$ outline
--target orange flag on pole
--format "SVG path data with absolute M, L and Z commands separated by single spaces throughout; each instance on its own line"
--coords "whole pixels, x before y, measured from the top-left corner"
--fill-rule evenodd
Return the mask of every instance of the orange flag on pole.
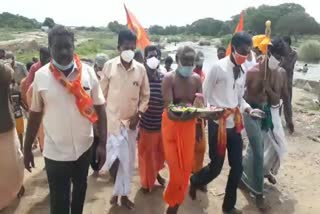
M 145 30 L 136 18 L 131 11 L 128 10 L 125 4 L 124 3 L 125 12 L 126 10 L 127 20 L 127 24 L 128 28 L 136 33 L 137 37 L 137 46 L 142 50 L 144 50 L 149 44 L 150 46 L 150 41 L 148 35 Z
M 234 32 L 235 33 L 243 31 L 244 27 L 244 17 L 243 10 L 240 15 L 239 23 L 238 23 Z M 226 53 L 226 54 L 228 57 L 231 53 L 231 43 L 229 43 Z

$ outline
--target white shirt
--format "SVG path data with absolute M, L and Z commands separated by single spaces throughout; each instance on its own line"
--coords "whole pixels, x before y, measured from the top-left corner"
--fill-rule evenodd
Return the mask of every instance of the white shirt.
M 211 106 L 215 106 L 225 108 L 233 108 L 240 107 L 242 112 L 247 108 L 251 106 L 243 99 L 245 82 L 245 76 L 242 72 L 241 75 L 235 82 L 234 78 L 233 69 L 234 65 L 231 61 L 229 55 L 216 63 L 207 74 L 203 86 L 203 92 L 206 102 Z M 234 121 L 234 115 L 232 115 L 227 118 L 226 125 L 227 128 L 232 128 L 235 126 Z
M 43 123 L 45 135 L 44 144 L 44 149 L 43 154 L 46 158 L 57 161 L 75 161 L 92 146 L 93 138 L 93 129 L 92 125 L 88 119 L 81 115 L 76 105 L 74 95 L 70 94 L 54 77 L 47 64 L 36 73 L 33 85 L 33 93 L 32 98 L 31 111 L 38 112 L 44 111 L 43 119 Z M 101 105 L 105 103 L 104 97 L 94 70 L 86 64 L 82 63 L 82 76 L 81 83 L 86 92 L 91 96 L 94 105 Z M 76 77 L 75 67 L 74 70 L 68 75 L 67 80 L 74 80 Z

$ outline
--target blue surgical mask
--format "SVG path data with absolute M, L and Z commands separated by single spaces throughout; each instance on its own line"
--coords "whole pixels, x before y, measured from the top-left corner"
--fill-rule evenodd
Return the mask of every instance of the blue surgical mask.
M 192 75 L 194 68 L 194 66 L 179 66 L 178 71 L 183 77 L 190 77 Z
M 74 66 L 74 62 L 73 60 L 67 65 L 61 65 L 53 59 L 52 58 L 52 62 L 55 67 L 61 71 L 65 71 L 70 69 Z

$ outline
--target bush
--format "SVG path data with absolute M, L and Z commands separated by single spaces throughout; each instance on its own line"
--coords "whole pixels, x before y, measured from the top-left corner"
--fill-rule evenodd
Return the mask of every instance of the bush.
M 319 62 L 320 60 L 320 43 L 317 41 L 313 40 L 310 40 L 303 43 L 302 44 L 299 49 L 299 59 L 300 59 L 306 62 Z
M 227 48 L 228 44 L 230 43 L 232 38 L 232 34 L 228 34 L 224 36 L 220 39 L 221 43 L 221 46 Z

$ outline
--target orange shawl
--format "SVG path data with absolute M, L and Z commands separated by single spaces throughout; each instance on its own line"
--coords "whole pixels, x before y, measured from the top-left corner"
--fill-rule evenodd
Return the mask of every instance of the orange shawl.
M 78 56 L 75 53 L 74 57 L 74 60 L 76 64 L 77 68 L 76 67 L 77 75 L 74 81 L 70 81 L 65 77 L 63 73 L 54 66 L 52 62 L 50 64 L 50 69 L 54 76 L 57 81 L 70 93 L 74 96 L 76 100 L 76 104 L 81 115 L 87 118 L 91 123 L 95 123 L 98 119 L 96 112 L 94 110 L 93 106 L 93 102 L 91 98 L 86 92 L 83 88 L 81 84 L 82 69 L 82 65 L 80 60 Z
M 223 156 L 225 155 L 227 139 L 226 123 L 226 119 L 232 114 L 234 114 L 234 118 L 236 131 L 237 133 L 241 133 L 242 129 L 244 128 L 242 120 L 242 115 L 241 115 L 239 107 L 232 109 L 225 109 L 225 111 L 223 115 L 219 120 L 218 139 L 217 150 L 219 155 Z

